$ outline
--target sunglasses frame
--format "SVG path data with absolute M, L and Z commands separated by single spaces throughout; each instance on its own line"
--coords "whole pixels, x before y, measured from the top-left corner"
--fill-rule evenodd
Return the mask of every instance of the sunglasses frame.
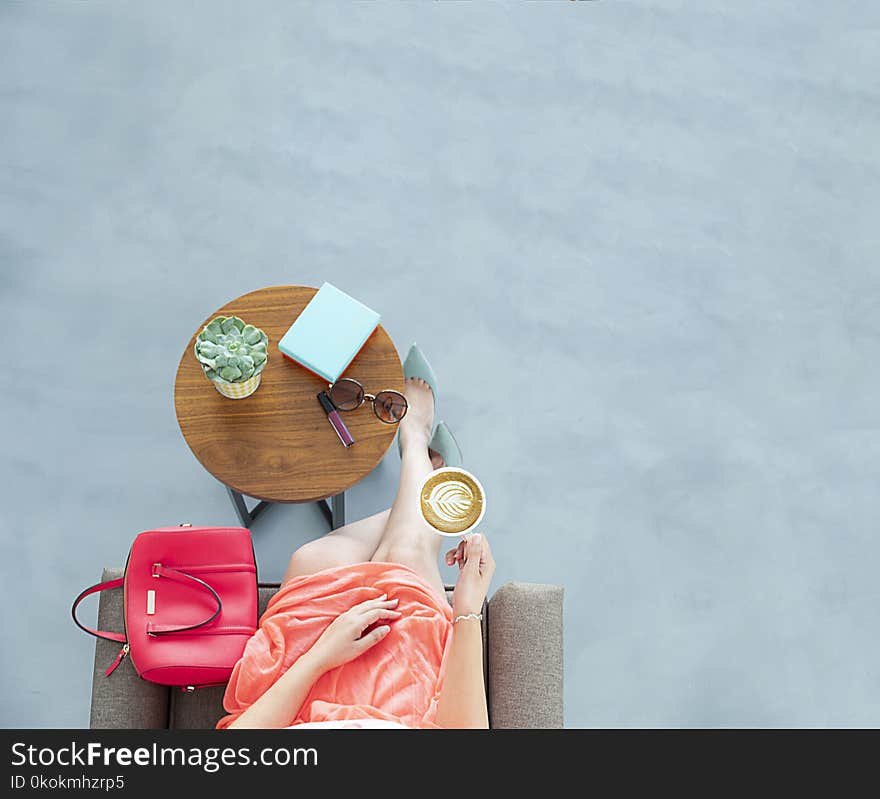
M 405 417 L 408 410 L 408 403 L 405 396 L 401 392 L 391 389 L 384 389 L 380 391 L 376 395 L 368 393 L 360 382 L 353 378 L 345 377 L 347 378 L 341 378 L 334 383 L 329 384 L 328 389 L 328 394 L 332 400 L 332 390 L 334 386 L 342 382 L 350 382 L 355 384 L 359 388 L 361 397 L 360 401 L 356 407 L 349 409 L 344 409 L 336 406 L 338 411 L 347 413 L 353 411 L 358 410 L 365 402 L 370 401 L 374 415 L 382 423 L 391 425 L 398 424 Z M 398 420 L 386 421 L 380 417 L 377 411 L 375 402 L 377 395 L 383 393 L 390 393 L 398 396 L 403 400 L 404 406 L 404 412 Z

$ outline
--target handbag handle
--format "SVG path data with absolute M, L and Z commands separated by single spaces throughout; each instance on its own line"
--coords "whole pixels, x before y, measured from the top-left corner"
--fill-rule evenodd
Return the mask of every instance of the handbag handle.
M 126 639 L 125 635 L 118 633 L 94 630 L 83 625 L 78 619 L 76 615 L 77 608 L 83 599 L 91 594 L 123 586 L 124 578 L 118 578 L 93 585 L 81 592 L 72 605 L 71 612 L 74 623 L 81 629 L 89 634 L 102 639 L 125 643 Z
M 164 566 L 160 563 L 153 563 L 152 577 L 157 578 L 164 577 L 185 584 L 189 581 L 208 590 L 211 594 L 217 605 L 215 612 L 208 618 L 196 624 L 184 627 L 169 627 L 165 625 L 148 625 L 147 634 L 152 637 L 194 630 L 209 624 L 217 618 L 222 610 L 222 602 L 216 591 L 206 582 L 194 576 L 178 570 Z
M 163 566 L 159 563 L 154 563 L 152 575 L 154 578 L 165 577 L 185 584 L 189 581 L 208 590 L 211 594 L 217 605 L 216 611 L 208 618 L 203 621 L 193 625 L 184 627 L 170 627 L 159 625 L 148 627 L 148 635 L 157 636 L 193 630 L 200 628 L 214 621 L 219 615 L 222 609 L 222 603 L 218 594 L 209 584 L 198 578 L 183 572 Z M 74 601 L 71 610 L 71 614 L 75 625 L 85 632 L 98 638 L 123 643 L 127 642 L 126 635 L 119 633 L 95 630 L 84 625 L 78 620 L 76 613 L 77 608 L 84 598 L 92 594 L 107 590 L 118 588 L 124 586 L 124 577 L 111 580 L 96 584 L 82 591 Z

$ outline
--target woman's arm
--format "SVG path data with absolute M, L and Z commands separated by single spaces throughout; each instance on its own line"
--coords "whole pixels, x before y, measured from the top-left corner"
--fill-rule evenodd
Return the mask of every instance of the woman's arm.
M 483 669 L 481 621 L 474 618 L 464 618 L 454 623 L 443 686 L 440 693 L 436 723 L 443 727 L 458 728 L 488 728 L 488 716 Z M 458 562 L 460 573 L 453 597 L 453 617 L 479 613 L 486 595 L 495 567 L 488 541 L 480 534 L 475 534 L 446 555 L 448 565 Z
M 464 619 L 454 625 L 443 687 L 440 694 L 436 723 L 446 728 L 488 728 L 488 715 L 482 663 L 482 635 L 479 619 Z
M 393 621 L 401 615 L 394 608 L 399 600 L 388 600 L 384 596 L 358 604 L 336 618 L 308 651 L 298 658 L 286 672 L 227 728 L 283 728 L 291 725 L 315 682 L 327 671 L 354 659 L 380 641 L 391 630 L 387 624 L 374 628 L 368 635 L 361 636 L 368 627 L 381 620 Z
M 289 726 L 295 718 L 311 688 L 325 671 L 313 653 L 314 647 L 299 658 L 264 694 L 229 725 L 228 729 L 239 728 L 247 729 L 260 728 L 281 728 Z

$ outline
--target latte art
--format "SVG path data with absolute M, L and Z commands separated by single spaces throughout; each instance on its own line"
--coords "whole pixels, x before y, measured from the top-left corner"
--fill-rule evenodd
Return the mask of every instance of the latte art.
M 455 468 L 445 468 L 432 473 L 424 482 L 420 494 L 420 508 L 423 516 L 430 526 L 439 532 L 446 534 L 458 534 L 473 528 L 483 515 L 484 507 L 484 498 L 482 488 L 476 478 L 466 471 Z
M 465 483 L 458 481 L 448 481 L 434 486 L 425 501 L 432 509 L 438 518 L 449 524 L 456 524 L 467 519 L 474 504 L 474 494 Z

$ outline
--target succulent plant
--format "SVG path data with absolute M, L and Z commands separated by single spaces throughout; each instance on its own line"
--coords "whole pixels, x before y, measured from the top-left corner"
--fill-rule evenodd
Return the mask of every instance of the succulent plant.
M 196 356 L 203 366 L 207 377 L 213 381 L 221 383 L 234 383 L 246 381 L 263 370 L 267 360 L 267 346 L 268 338 L 263 331 L 234 316 L 230 317 L 219 316 L 209 322 L 196 338 L 195 347 Z

